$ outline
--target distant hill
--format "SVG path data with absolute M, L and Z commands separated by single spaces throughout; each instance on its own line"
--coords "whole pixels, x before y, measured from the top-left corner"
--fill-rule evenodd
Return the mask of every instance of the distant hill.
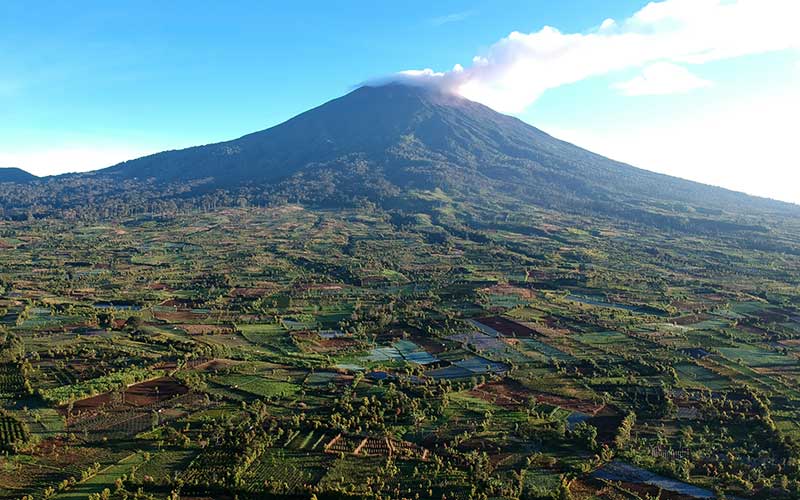
M 393 84 L 381 86 L 366 86 L 299 115 L 280 125 L 230 141 L 155 154 L 93 172 L 50 178 L 33 192 L 20 195 L 25 203 L 16 203 L 12 192 L 5 208 L 13 210 L 35 198 L 42 207 L 86 209 L 85 193 L 92 192 L 92 204 L 115 198 L 115 203 L 149 204 L 151 200 L 178 202 L 203 197 L 207 206 L 241 203 L 269 203 L 282 200 L 335 207 L 367 200 L 392 209 L 418 210 L 416 192 L 436 190 L 480 206 L 518 203 L 579 214 L 607 216 L 668 227 L 698 226 L 711 220 L 715 230 L 726 227 L 717 220 L 746 215 L 778 213 L 800 215 L 799 206 L 772 201 L 643 170 L 608 159 L 553 137 L 535 127 L 464 98 L 421 87 Z
M 6 182 L 21 183 L 27 182 L 38 178 L 38 177 L 23 170 L 18 168 L 0 168 L 0 183 Z

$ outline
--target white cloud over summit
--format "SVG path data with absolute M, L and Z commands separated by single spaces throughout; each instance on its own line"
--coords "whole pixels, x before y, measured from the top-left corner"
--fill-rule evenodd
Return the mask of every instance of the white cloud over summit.
M 450 71 L 437 72 L 430 69 L 404 71 L 387 78 L 424 85 L 433 85 L 488 105 L 502 112 L 520 112 L 539 98 L 545 91 L 592 77 L 633 68 L 644 68 L 639 77 L 615 86 L 627 95 L 658 94 L 682 92 L 710 84 L 689 72 L 686 67 L 731 58 L 800 47 L 800 0 L 665 0 L 650 3 L 629 18 L 621 21 L 607 19 L 597 27 L 583 33 L 564 33 L 548 25 L 533 33 L 513 32 L 490 47 L 484 54 L 474 57 L 469 67 L 457 65 Z

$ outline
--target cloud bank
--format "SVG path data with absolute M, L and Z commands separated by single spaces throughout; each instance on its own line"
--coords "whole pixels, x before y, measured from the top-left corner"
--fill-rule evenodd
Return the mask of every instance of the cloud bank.
M 611 87 L 618 90 L 623 94 L 629 96 L 662 95 L 688 92 L 692 90 L 711 86 L 712 82 L 698 77 L 685 68 L 668 62 L 658 62 L 645 67 L 639 75 L 630 80 L 615 84 Z
M 701 108 L 683 110 L 679 116 L 654 116 L 648 122 L 632 127 L 625 123 L 610 119 L 603 126 L 590 127 L 577 122 L 566 129 L 542 123 L 542 128 L 560 138 L 618 160 L 666 174 L 800 204 L 800 171 L 797 167 L 798 161 L 796 124 L 800 111 L 800 78 L 760 95 L 754 95 L 747 99 L 713 102 Z
M 800 48 L 800 0 L 664 0 L 650 3 L 630 17 L 619 22 L 609 18 L 585 33 L 564 33 L 548 25 L 533 33 L 513 32 L 490 47 L 485 54 L 474 57 L 470 66 L 455 65 L 450 71 L 438 72 L 428 69 L 403 71 L 380 80 L 433 86 L 485 104 L 503 112 L 521 112 L 548 90 L 596 76 L 633 68 L 642 68 L 642 74 L 632 80 L 614 85 L 616 89 L 626 95 L 666 94 L 687 91 L 711 84 L 693 74 L 685 67 L 748 55 Z

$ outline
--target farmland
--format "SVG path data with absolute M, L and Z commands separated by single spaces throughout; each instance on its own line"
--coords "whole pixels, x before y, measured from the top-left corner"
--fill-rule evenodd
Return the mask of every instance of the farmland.
M 0 498 L 325 498 L 628 499 L 692 497 L 799 498 L 800 484 L 800 269 L 796 231 L 781 232 L 781 250 L 753 249 L 753 236 L 741 231 L 706 239 L 676 231 L 659 235 L 632 225 L 526 208 L 513 224 L 494 229 L 497 213 L 485 213 L 467 201 L 456 203 L 420 193 L 420 200 L 439 199 L 438 218 L 401 216 L 368 206 L 336 211 L 291 205 L 120 217 L 102 221 L 53 219 L 0 221 L 0 357 Z M 471 226 L 454 227 L 451 213 L 473 221 Z

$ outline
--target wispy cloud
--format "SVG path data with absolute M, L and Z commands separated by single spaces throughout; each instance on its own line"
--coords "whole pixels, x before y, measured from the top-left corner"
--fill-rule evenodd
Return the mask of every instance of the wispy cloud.
M 435 17 L 428 19 L 428 24 L 435 26 L 440 26 L 448 24 L 462 21 L 477 14 L 477 10 L 466 10 L 468 11 L 463 11 L 446 15 Z
M 697 89 L 713 86 L 711 82 L 695 75 L 685 68 L 672 63 L 664 62 L 658 62 L 645 67 L 639 75 L 630 80 L 614 84 L 612 87 L 624 95 L 631 96 L 662 95 L 684 93 Z
M 490 47 L 484 54 L 474 57 L 469 67 L 457 65 L 450 71 L 417 70 L 401 72 L 391 78 L 413 83 L 437 86 L 505 112 L 521 112 L 548 90 L 596 76 L 632 68 L 644 67 L 661 62 L 672 63 L 670 76 L 677 76 L 676 65 L 698 65 L 713 61 L 800 47 L 800 29 L 796 28 L 800 15 L 800 0 L 666 0 L 650 3 L 630 17 L 618 22 L 609 18 L 591 30 L 581 33 L 564 33 L 555 28 L 546 26 L 533 33 L 513 32 Z M 652 88 L 658 76 L 643 74 L 640 79 L 628 84 L 642 88 L 649 82 Z M 675 86 L 682 91 L 687 91 L 685 77 L 682 86 Z

